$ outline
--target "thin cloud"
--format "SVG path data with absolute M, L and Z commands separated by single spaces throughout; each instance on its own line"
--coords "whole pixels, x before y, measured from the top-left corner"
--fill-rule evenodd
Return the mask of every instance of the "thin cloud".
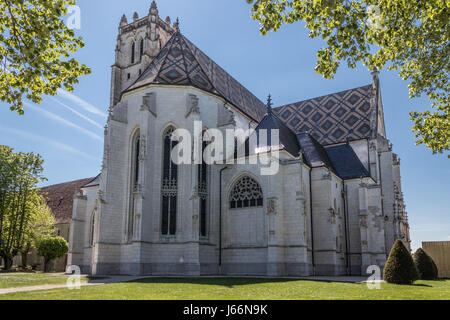
M 71 101 L 87 111 L 93 114 L 95 114 L 101 116 L 106 119 L 107 115 L 107 114 L 99 109 L 88 102 L 77 96 L 63 89 L 58 89 L 58 95 L 62 97 Z
M 101 129 L 103 129 L 102 125 L 88 117 L 75 110 L 69 106 L 64 103 L 53 97 L 51 97 L 53 100 L 63 107 L 67 109 L 83 119 L 87 121 L 97 127 Z
M 17 137 L 17 136 L 27 140 L 33 140 L 41 144 L 44 144 L 63 152 L 67 152 L 81 156 L 87 159 L 92 160 L 99 161 L 99 159 L 94 157 L 89 154 L 67 145 L 63 143 L 58 142 L 51 139 L 34 134 L 20 130 L 9 128 L 4 128 L 0 127 L 0 131 L 2 131 L 13 135 Z
M 103 141 L 102 137 L 96 134 L 91 131 L 77 125 L 57 115 L 45 110 L 35 106 L 27 102 L 23 103 L 28 107 L 41 113 L 48 118 L 56 121 L 61 123 L 62 124 L 75 129 L 89 136 L 94 139 L 99 141 Z

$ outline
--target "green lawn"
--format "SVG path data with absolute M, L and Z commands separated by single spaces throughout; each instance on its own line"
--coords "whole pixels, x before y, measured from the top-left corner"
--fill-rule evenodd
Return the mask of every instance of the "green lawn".
M 0 273 L 0 289 L 20 287 L 36 286 L 40 285 L 55 284 L 61 284 L 66 283 L 68 276 L 64 276 L 60 274 L 42 273 Z M 82 276 L 81 280 L 84 281 L 89 278 L 85 276 Z
M 369 290 L 365 283 L 350 283 L 303 280 L 277 279 L 233 278 L 154 278 L 152 279 L 143 279 L 125 283 L 83 287 L 79 290 L 57 289 L 44 291 L 15 293 L 4 295 L 0 295 L 0 299 L 32 300 L 36 299 L 53 300 L 97 300 L 102 299 L 125 300 L 129 299 L 136 300 L 197 300 L 201 299 L 222 300 L 243 300 L 260 299 L 264 300 L 315 299 L 375 299 L 388 300 L 395 299 L 399 300 L 408 299 L 441 299 L 450 300 L 450 280 L 430 281 L 418 281 L 412 286 L 381 284 L 381 290 Z

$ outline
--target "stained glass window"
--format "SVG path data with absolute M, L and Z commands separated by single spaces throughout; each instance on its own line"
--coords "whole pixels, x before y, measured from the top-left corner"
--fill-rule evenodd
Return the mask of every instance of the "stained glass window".
M 235 183 L 230 195 L 230 208 L 233 209 L 256 207 L 263 206 L 263 195 L 262 190 L 259 184 L 255 180 L 248 176 L 245 176 Z
M 176 141 L 172 141 L 171 137 L 174 131 L 174 128 L 168 128 L 163 135 L 163 151 L 162 196 L 162 214 L 161 233 L 164 235 L 175 235 L 176 231 L 177 200 L 178 180 L 178 166 L 171 160 L 171 154 L 177 143 Z

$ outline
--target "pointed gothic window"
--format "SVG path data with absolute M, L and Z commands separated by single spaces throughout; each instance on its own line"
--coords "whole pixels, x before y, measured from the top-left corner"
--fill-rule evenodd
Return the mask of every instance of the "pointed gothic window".
M 144 41 L 142 38 L 140 41 L 140 48 L 139 46 L 140 54 L 140 61 L 141 61 L 143 56 L 144 50 Z
M 208 190 L 207 177 L 208 167 L 203 156 L 202 157 L 202 164 L 198 165 L 198 194 L 200 199 L 199 204 L 200 221 L 199 222 L 199 233 L 201 237 L 207 237 L 207 208 Z M 202 147 L 203 153 L 207 146 L 207 143 L 204 141 Z
M 235 183 L 232 189 L 230 196 L 230 209 L 234 209 L 254 207 L 258 207 L 263 206 L 263 195 L 262 190 L 259 184 L 255 180 L 248 176 L 245 176 Z
M 92 214 L 91 220 L 90 237 L 89 241 L 89 245 L 92 246 L 94 245 L 94 240 L 95 224 L 95 210 Z
M 133 42 L 131 46 L 131 63 L 133 64 L 135 61 L 135 42 Z
M 163 161 L 162 184 L 162 216 L 161 231 L 162 235 L 175 235 L 176 231 L 177 200 L 178 182 L 178 167 L 171 159 L 171 154 L 178 142 L 170 140 L 175 128 L 170 127 L 165 132 L 163 136 Z
M 134 219 L 135 209 L 136 205 L 135 192 L 139 191 L 139 179 L 140 161 L 139 157 L 140 153 L 140 131 L 138 130 L 134 135 L 132 139 L 131 156 L 131 164 L 130 185 L 131 183 L 130 192 L 130 206 L 128 222 L 128 239 L 131 240 L 133 236 L 134 228 Z

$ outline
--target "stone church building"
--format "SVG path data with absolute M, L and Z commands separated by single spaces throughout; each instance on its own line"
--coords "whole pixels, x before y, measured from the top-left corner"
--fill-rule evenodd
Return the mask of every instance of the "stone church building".
M 147 16 L 140 18 L 136 12 L 129 23 L 124 15 L 119 24 L 115 61 L 112 70 L 110 112 L 105 129 L 104 154 L 101 175 L 80 188 L 74 199 L 68 265 L 79 265 L 84 273 L 98 274 L 169 275 L 257 275 L 280 276 L 335 275 L 361 275 L 371 265 L 383 266 L 393 242 L 400 238 L 409 246 L 409 228 L 401 191 L 400 161 L 386 135 L 378 71 L 372 72 L 372 84 L 274 108 L 262 102 L 191 42 L 179 29 L 178 22 L 172 24 L 169 17 L 161 19 L 154 1 Z M 240 134 L 235 139 L 236 149 L 245 147 L 244 160 L 268 149 L 249 150 L 249 136 L 265 129 L 279 129 L 278 159 L 279 169 L 274 175 L 261 175 L 261 164 L 230 164 L 230 153 L 222 154 L 227 163 L 175 164 L 169 156 L 178 142 L 171 140 L 173 131 L 182 128 L 194 134 L 194 124 L 201 120 L 204 130 L 214 128 L 224 132 L 228 129 L 242 129 L 250 135 Z M 231 161 L 240 156 L 231 152 Z

